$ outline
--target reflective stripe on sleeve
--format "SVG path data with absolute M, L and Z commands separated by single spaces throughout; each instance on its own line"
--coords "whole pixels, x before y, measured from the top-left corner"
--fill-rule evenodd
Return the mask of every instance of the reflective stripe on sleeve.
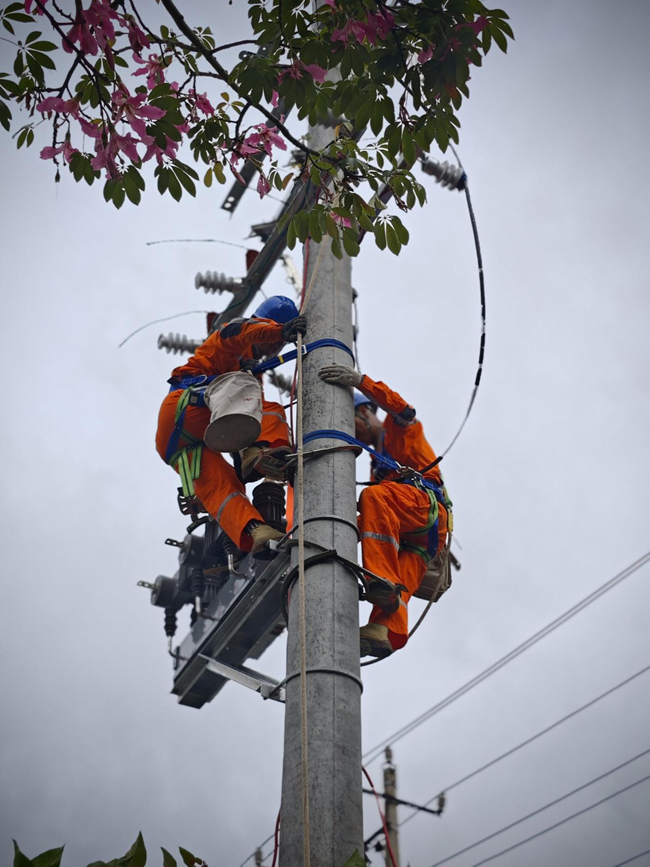
M 387 535 L 370 532 L 365 532 L 361 534 L 361 539 L 367 538 L 374 539 L 378 541 L 385 542 L 392 544 L 399 552 L 400 546 L 399 541 L 392 537 Z
M 220 522 L 221 516 L 225 507 L 228 503 L 232 499 L 237 496 L 245 497 L 245 495 L 238 491 L 234 491 L 226 497 L 220 506 L 217 513 L 216 518 L 217 522 Z

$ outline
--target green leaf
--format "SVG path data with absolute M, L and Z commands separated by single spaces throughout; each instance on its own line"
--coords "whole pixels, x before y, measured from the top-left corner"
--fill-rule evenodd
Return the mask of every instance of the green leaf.
M 340 243 L 339 239 L 332 239 L 331 244 L 331 249 L 332 253 L 337 259 L 342 260 L 343 254 Z
M 360 251 L 359 244 L 354 232 L 350 229 L 343 230 L 343 245 L 347 254 L 352 257 L 358 256 Z
M 226 180 L 223 163 L 216 162 L 213 167 L 213 171 L 215 176 L 220 184 L 225 184 Z
M 409 233 L 405 226 L 402 223 L 398 216 L 392 217 L 392 225 L 395 230 L 398 239 L 402 245 L 408 244 L 409 238 Z
M 384 250 L 386 247 L 386 225 L 384 221 L 376 221 L 374 227 L 375 241 L 376 245 L 380 250 Z
M 62 847 L 46 851 L 38 856 L 32 861 L 33 867 L 60 867 L 61 860 L 63 855 L 64 847 Z
M 361 855 L 357 849 L 342 867 L 366 867 L 366 863 L 364 858 Z
M 170 174 L 169 169 L 163 167 L 160 171 L 157 184 L 160 194 L 164 194 L 164 193 L 168 188 L 169 176 Z
M 170 170 L 168 173 L 168 185 L 169 191 L 171 195 L 176 201 L 180 201 L 182 194 L 182 190 L 181 185 L 177 176 Z
M 33 867 L 33 862 L 29 859 L 21 852 L 17 843 L 14 839 L 13 841 L 14 845 L 14 856 L 13 867 Z
M 291 249 L 295 248 L 297 237 L 293 219 L 288 225 L 287 234 L 287 246 Z
M 57 46 L 53 43 L 46 41 L 38 41 L 30 44 L 30 50 L 35 50 L 43 52 L 43 51 L 47 52 L 56 50 Z
M 163 867 L 177 867 L 177 862 L 173 856 L 163 847 L 161 847 L 163 854 Z
M 396 232 L 392 225 L 388 223 L 386 225 L 386 239 L 388 247 L 395 255 L 399 255 L 401 249 L 401 245 Z
M 131 848 L 119 861 L 120 867 L 145 867 L 147 855 L 141 831 L 136 840 Z
M 490 25 L 490 32 L 492 37 L 499 48 L 503 53 L 507 53 L 507 40 L 504 34 L 498 28 L 496 25 Z
M 42 35 L 42 31 L 31 31 L 33 32 L 29 33 L 25 40 L 24 40 L 26 44 L 28 44 L 32 42 L 40 36 Z
M 106 202 L 108 202 L 112 200 L 117 184 L 115 180 L 106 180 L 103 190 L 103 195 Z
M 179 851 L 184 864 L 188 867 L 195 867 L 195 865 L 201 865 L 204 863 L 202 859 L 196 857 L 182 847 L 179 847 Z
M 112 200 L 115 207 L 119 210 L 123 204 L 125 200 L 125 191 L 123 187 L 118 185 L 115 189 Z
M 25 127 L 20 133 L 18 136 L 17 141 L 17 149 L 20 149 L 24 143 L 26 139 L 27 135 L 27 130 Z
M 402 136 L 402 152 L 409 167 L 415 164 L 416 158 L 416 147 L 412 136 L 408 130 L 404 129 Z
M 318 211 L 313 211 L 310 213 L 309 222 L 310 236 L 315 243 L 320 243 L 322 239 L 323 235 L 320 223 Z
M 204 176 L 203 181 L 204 185 L 209 189 L 212 185 L 214 175 L 213 174 L 212 167 L 209 167 L 206 172 Z
M 134 205 L 139 205 L 141 198 L 141 193 L 133 178 L 129 174 L 125 173 L 123 177 L 124 188 L 126 195 Z
M 178 169 L 176 175 L 182 185 L 189 194 L 194 197 L 196 196 L 196 186 L 194 182 L 187 174 Z

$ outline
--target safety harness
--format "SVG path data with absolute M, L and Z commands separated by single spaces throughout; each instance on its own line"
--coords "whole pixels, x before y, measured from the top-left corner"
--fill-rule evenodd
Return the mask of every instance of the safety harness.
M 165 462 L 179 471 L 184 496 L 195 496 L 194 482 L 200 475 L 203 440 L 197 438 L 184 429 L 185 413 L 189 405 L 200 407 L 206 406 L 204 396 L 206 387 L 221 374 L 211 376 L 203 375 L 170 379 L 170 392 L 183 390 L 177 405 L 174 420 L 174 428 L 170 436 L 165 454 Z M 251 374 L 257 375 L 277 367 L 296 358 L 299 352 L 295 349 L 265 361 L 253 368 Z M 329 338 L 325 338 L 302 345 L 301 355 L 303 356 L 316 349 L 331 346 L 341 349 L 354 358 L 352 350 L 340 340 Z M 181 439 L 187 440 L 188 444 L 180 448 Z
M 374 465 L 385 471 L 397 473 L 399 477 L 391 480 L 403 484 L 408 484 L 421 490 L 428 495 L 430 502 L 429 512 L 426 524 L 422 527 L 403 535 L 417 537 L 427 533 L 427 545 L 423 546 L 414 542 L 402 542 L 402 548 L 417 554 L 427 563 L 436 555 L 438 544 L 438 525 L 439 503 L 444 506 L 448 514 L 448 531 L 452 532 L 453 522 L 451 508 L 452 504 L 444 485 L 438 485 L 422 476 L 418 471 L 400 464 L 382 447 L 382 452 L 373 449 L 351 435 L 337 430 L 320 430 L 304 435 L 304 444 L 317 439 L 328 438 L 338 439 L 367 451 L 371 456 Z

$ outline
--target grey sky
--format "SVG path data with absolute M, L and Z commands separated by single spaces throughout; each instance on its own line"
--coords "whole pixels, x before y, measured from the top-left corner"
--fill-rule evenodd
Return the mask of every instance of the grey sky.
M 221 309 L 226 302 L 193 290 L 194 272 L 209 269 L 242 275 L 245 251 L 218 245 L 178 244 L 147 247 L 146 241 L 175 237 L 243 240 L 251 223 L 272 216 L 277 206 L 248 193 L 232 221 L 220 209 L 223 189 L 204 190 L 179 205 L 151 190 L 139 208 L 105 206 L 99 188 L 52 182 L 52 167 L 3 137 L 3 367 L 8 375 L 4 405 L 3 592 L 1 623 L 0 862 L 9 863 L 13 836 L 29 856 L 66 842 L 65 867 L 123 855 L 141 829 L 150 851 L 183 845 L 217 867 L 237 867 L 272 830 L 279 805 L 283 709 L 231 684 L 201 712 L 175 705 L 161 616 L 135 582 L 175 571 L 175 554 L 162 541 L 182 536 L 185 520 L 175 508 L 175 479 L 152 448 L 156 417 L 174 359 L 154 348 L 159 331 L 204 335 L 201 314 L 150 328 L 116 350 L 127 333 L 152 319 L 192 309 Z M 648 3 L 522 2 L 508 4 L 517 40 L 507 58 L 494 51 L 471 79 L 471 98 L 462 111 L 461 154 L 469 173 L 485 259 L 488 299 L 487 357 L 483 382 L 471 420 L 443 466 L 454 504 L 462 572 L 406 650 L 364 672 L 364 749 L 370 749 L 650 549 L 648 206 Z M 412 240 L 399 259 L 365 245 L 352 273 L 360 296 L 361 369 L 388 383 L 414 403 L 436 450 L 446 447 L 466 411 L 475 371 L 480 323 L 475 257 L 464 200 L 427 180 L 429 206 L 405 218 Z M 573 620 L 395 746 L 399 794 L 420 802 L 648 664 L 649 567 L 645 567 Z M 650 747 L 648 674 L 451 793 L 443 818 L 419 816 L 403 828 L 402 863 L 426 867 Z M 610 867 L 650 847 L 649 782 L 498 860 L 503 867 Z M 648 756 L 531 821 L 450 863 L 467 867 L 650 773 Z M 211 24 L 225 40 L 239 34 L 246 9 L 222 3 Z M 283 638 L 259 662 L 259 669 L 280 677 L 284 663 Z M 288 291 L 279 268 L 264 287 L 267 293 Z M 380 824 L 371 798 L 365 804 L 367 834 Z M 200 3 L 186 4 L 189 20 L 208 21 Z M 381 761 L 368 768 L 380 788 Z

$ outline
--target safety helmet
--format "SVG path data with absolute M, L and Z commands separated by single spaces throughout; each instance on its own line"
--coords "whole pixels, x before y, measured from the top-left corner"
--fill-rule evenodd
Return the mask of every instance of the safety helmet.
M 289 297 L 279 295 L 277 296 L 271 296 L 260 304 L 253 314 L 253 318 L 261 318 L 270 319 L 278 323 L 284 324 L 295 318 L 299 315 L 295 304 Z
M 355 390 L 354 395 L 355 410 L 361 406 L 365 405 L 369 405 L 374 413 L 376 411 L 377 407 L 375 403 L 360 392 L 356 391 Z

